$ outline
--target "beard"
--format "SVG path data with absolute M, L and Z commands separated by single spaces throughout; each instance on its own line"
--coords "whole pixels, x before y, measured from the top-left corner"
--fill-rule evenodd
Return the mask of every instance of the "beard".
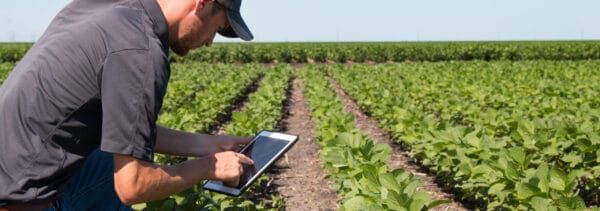
M 193 34 L 193 28 L 190 26 L 186 26 L 181 32 L 174 35 L 178 38 L 172 43 L 170 43 L 171 49 L 178 55 L 183 56 L 187 55 L 193 46 L 192 43 L 193 45 L 195 39 L 193 38 L 198 38 L 198 34 L 197 36 L 194 32 Z M 180 37 L 179 36 L 180 34 L 184 36 Z
M 180 56 L 184 56 L 188 54 L 190 49 L 185 46 L 185 45 L 180 42 L 176 42 L 171 45 L 171 50 L 176 54 Z

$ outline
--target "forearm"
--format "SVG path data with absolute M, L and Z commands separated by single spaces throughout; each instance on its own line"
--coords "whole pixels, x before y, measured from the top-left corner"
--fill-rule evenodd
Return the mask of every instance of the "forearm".
M 155 152 L 172 155 L 198 157 L 202 157 L 225 151 L 238 151 L 241 149 L 241 145 L 244 145 L 250 142 L 251 137 L 241 137 L 225 135 L 218 135 L 198 134 L 179 131 L 159 126 L 157 127 L 157 138 L 155 148 Z
M 211 135 L 190 133 L 171 129 L 158 125 L 157 130 L 157 137 L 156 142 L 155 151 L 159 153 L 172 155 L 183 156 L 189 156 L 200 157 L 208 154 L 202 149 L 206 148 L 202 146 L 211 139 Z
M 164 198 L 184 190 L 207 179 L 213 179 L 214 175 L 212 175 L 215 169 L 211 169 L 211 157 L 189 160 L 173 166 L 159 165 L 129 157 L 124 155 L 115 155 L 115 172 L 115 189 L 122 201 L 127 204 L 132 204 L 160 199 Z

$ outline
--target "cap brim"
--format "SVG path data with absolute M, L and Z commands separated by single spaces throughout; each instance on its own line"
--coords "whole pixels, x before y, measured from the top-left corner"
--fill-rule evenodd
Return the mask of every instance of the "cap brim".
M 238 12 L 232 11 L 231 10 L 227 11 L 227 13 L 228 18 L 229 22 L 229 27 L 224 30 L 217 32 L 223 36 L 233 38 L 238 37 L 245 41 L 249 41 L 253 39 L 253 36 L 246 24 L 244 20 L 242 18 L 240 13 Z

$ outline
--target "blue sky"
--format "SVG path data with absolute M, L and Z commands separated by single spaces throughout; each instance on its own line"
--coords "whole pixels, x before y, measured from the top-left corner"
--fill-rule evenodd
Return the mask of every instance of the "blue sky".
M 255 36 L 255 41 L 425 41 L 500 40 L 559 40 L 600 39 L 600 4 L 599 0 L 476 0 L 422 0 L 418 1 L 390 0 L 359 1 L 354 0 L 243 0 L 242 13 Z M 54 15 L 70 1 L 64 0 L 6 1 L 0 9 L 0 42 L 15 41 L 35 41 L 41 34 Z M 240 41 L 218 37 L 215 41 Z

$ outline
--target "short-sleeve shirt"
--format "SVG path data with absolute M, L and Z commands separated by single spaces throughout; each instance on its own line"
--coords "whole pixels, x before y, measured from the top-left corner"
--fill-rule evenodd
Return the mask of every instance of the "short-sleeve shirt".
M 156 133 L 156 123 L 170 74 L 168 59 L 168 32 L 166 20 L 156 0 L 74 0 L 58 13 L 41 37 L 26 54 L 0 88 L 0 202 L 17 203 L 43 203 L 56 200 L 73 174 L 77 172 L 87 155 L 99 147 L 102 151 L 127 155 L 152 162 Z

